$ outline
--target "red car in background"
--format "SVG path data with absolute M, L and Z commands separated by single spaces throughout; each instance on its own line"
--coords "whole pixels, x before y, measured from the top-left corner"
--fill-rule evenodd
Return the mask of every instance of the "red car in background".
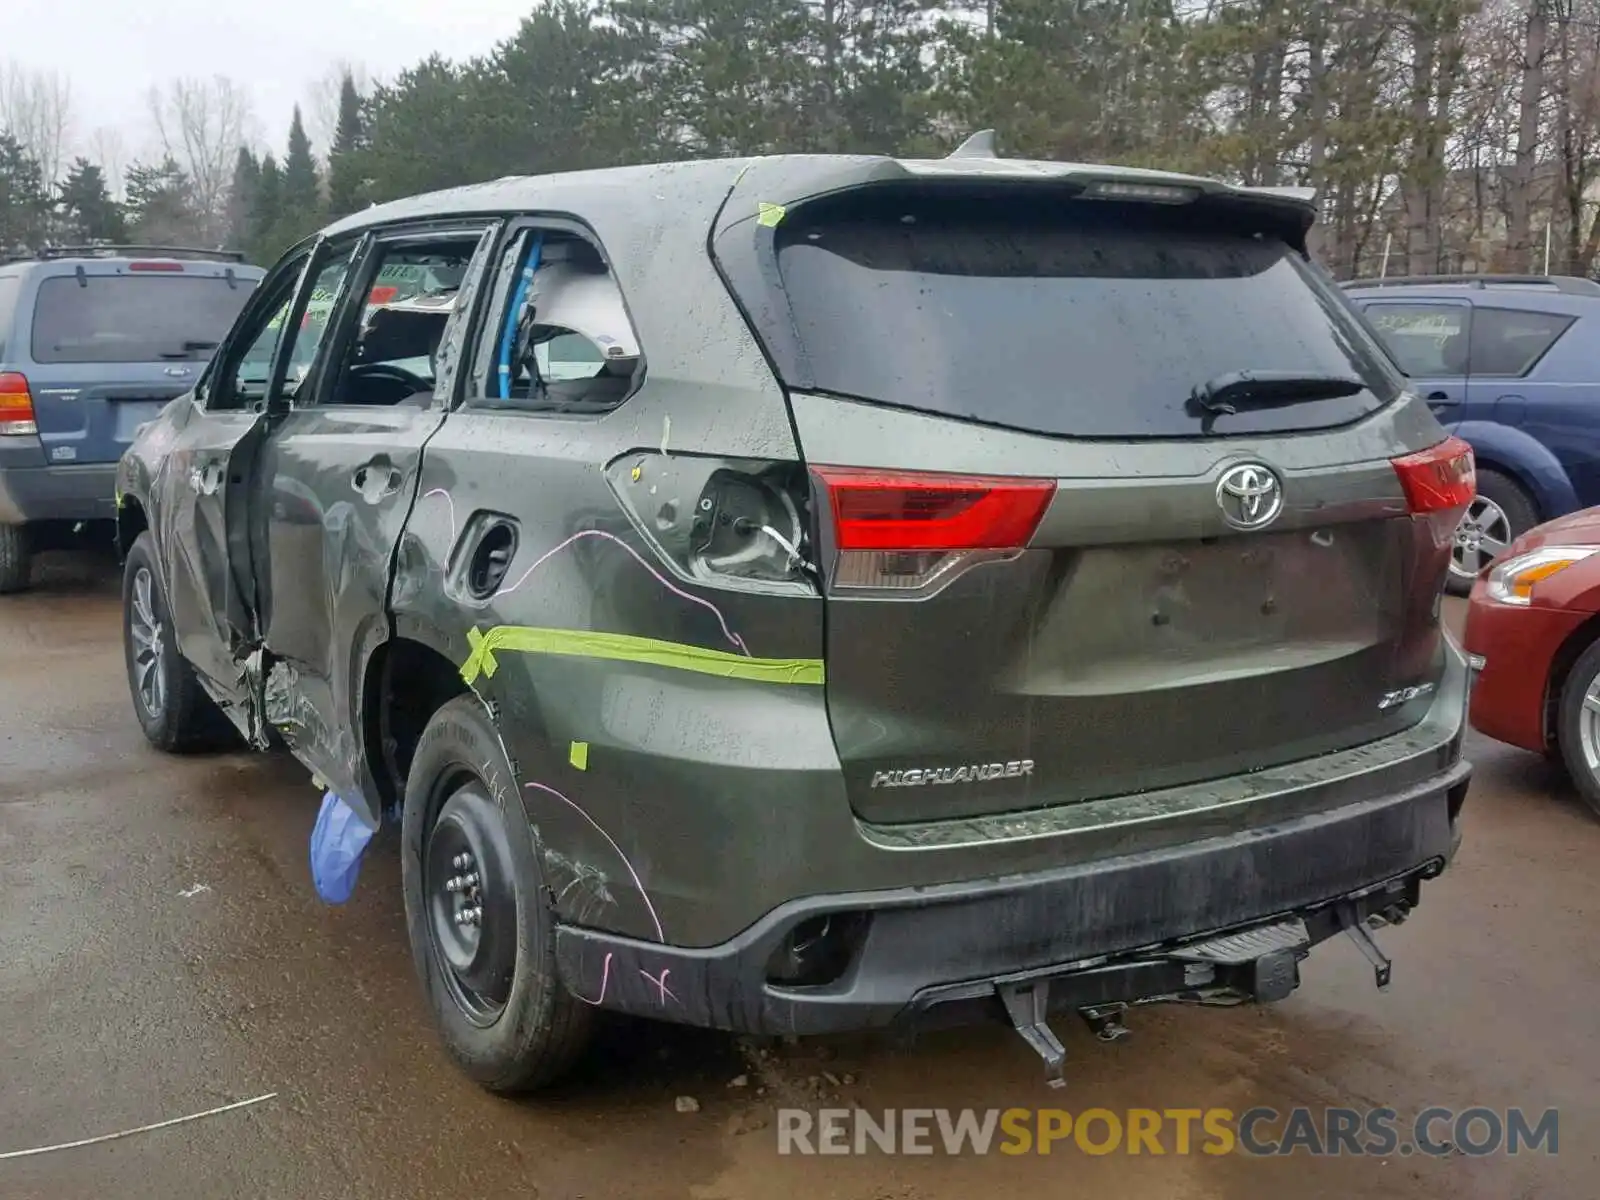
M 1469 710 L 1472 727 L 1495 739 L 1561 759 L 1586 803 L 1600 814 L 1600 511 L 1599 507 L 1580 511 L 1536 527 L 1515 540 L 1493 567 L 1478 577 L 1471 592 L 1464 644 L 1475 674 Z

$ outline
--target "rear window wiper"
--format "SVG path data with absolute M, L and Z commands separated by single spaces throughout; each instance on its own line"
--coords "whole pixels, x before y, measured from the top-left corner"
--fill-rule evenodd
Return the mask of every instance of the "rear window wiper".
M 1278 371 L 1247 370 L 1220 375 L 1195 386 L 1189 398 L 1188 407 L 1197 415 L 1212 417 L 1237 413 L 1242 410 L 1268 408 L 1355 395 L 1367 387 L 1362 380 L 1349 376 Z

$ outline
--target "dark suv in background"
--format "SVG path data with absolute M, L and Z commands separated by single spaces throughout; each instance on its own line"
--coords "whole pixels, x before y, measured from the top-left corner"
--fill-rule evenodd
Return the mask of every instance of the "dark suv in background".
M 31 552 L 80 522 L 115 519 L 115 465 L 140 426 L 154 418 L 166 402 L 190 389 L 264 273 L 234 252 L 154 247 L 58 247 L 0 263 L 0 593 L 27 586 Z
M 1355 280 L 1343 285 L 1442 424 L 1474 447 L 1478 473 L 1478 494 L 1457 532 L 1450 581 L 1451 591 L 1465 595 L 1475 577 L 1518 536 L 1542 522 L 1600 502 L 1600 283 L 1575 277 L 1466 275 Z

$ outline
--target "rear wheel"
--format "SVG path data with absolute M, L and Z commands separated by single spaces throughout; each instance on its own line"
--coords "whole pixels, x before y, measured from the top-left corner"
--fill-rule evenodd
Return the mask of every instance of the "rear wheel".
M 20 525 L 0 524 L 0 594 L 15 593 L 26 589 L 30 581 L 31 555 L 26 530 Z
M 192 666 L 178 653 L 149 533 L 141 533 L 128 552 L 124 571 L 123 602 L 125 662 L 134 709 L 150 744 L 169 753 L 221 747 L 236 738 L 234 729 L 198 683 Z
M 588 1043 L 594 1011 L 573 997 L 560 982 L 555 961 L 555 926 L 533 836 L 502 743 L 476 696 L 450 700 L 431 718 L 415 751 L 406 784 L 402 826 L 402 877 L 407 922 L 415 966 L 447 1051 L 466 1074 L 493 1093 L 527 1092 L 553 1082 L 569 1068 Z
M 1529 496 L 1515 480 L 1493 469 L 1480 469 L 1477 474 L 1477 494 L 1457 528 L 1448 582 L 1452 595 L 1467 595 L 1480 572 L 1501 555 L 1513 540 L 1538 523 L 1537 509 Z
M 1600 640 L 1588 647 L 1574 664 L 1563 686 L 1558 713 L 1557 738 L 1560 756 L 1580 796 L 1591 809 L 1600 815 Z

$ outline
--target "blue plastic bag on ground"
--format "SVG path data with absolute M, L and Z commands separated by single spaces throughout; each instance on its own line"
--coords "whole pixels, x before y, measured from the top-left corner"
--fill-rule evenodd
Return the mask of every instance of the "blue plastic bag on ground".
M 357 881 L 362 857 L 376 830 L 364 823 L 341 797 L 329 790 L 324 796 L 310 840 L 310 863 L 314 884 L 320 897 L 327 903 L 342 904 L 350 898 Z

